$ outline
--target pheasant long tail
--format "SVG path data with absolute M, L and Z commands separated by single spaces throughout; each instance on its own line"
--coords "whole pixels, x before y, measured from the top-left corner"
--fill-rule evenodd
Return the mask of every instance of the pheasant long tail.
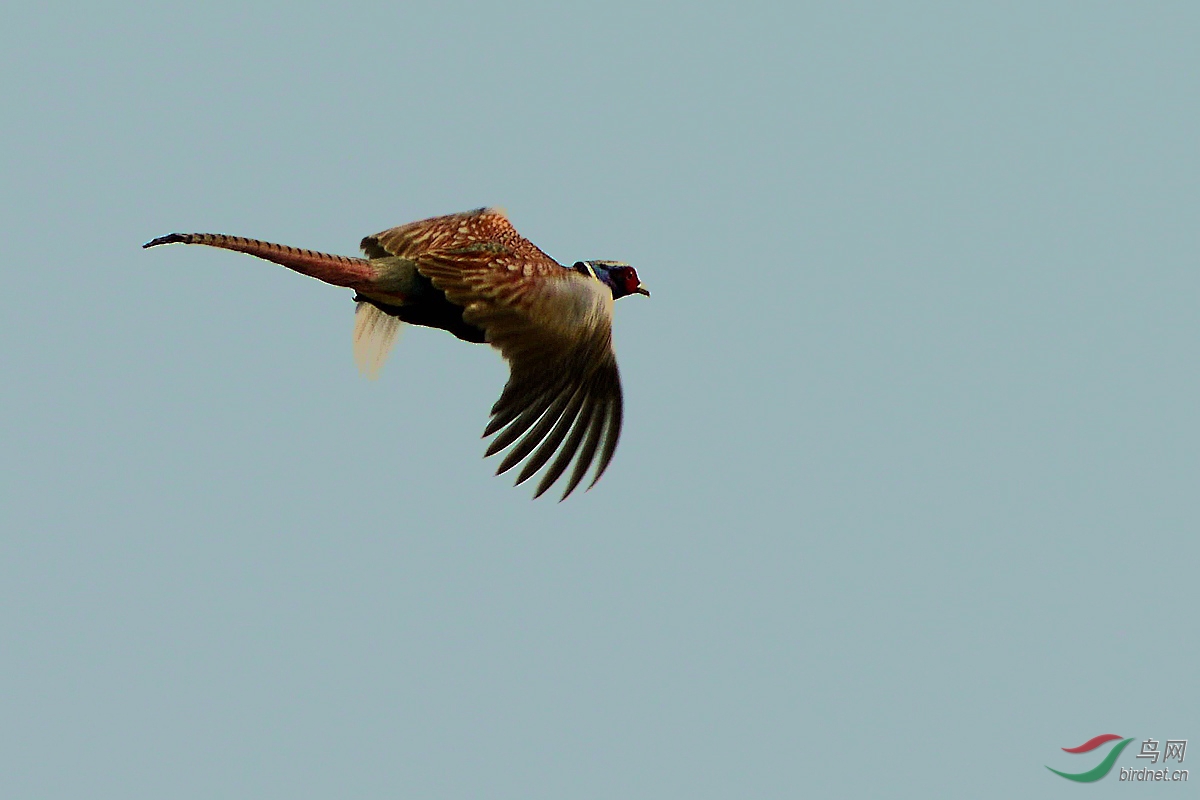
M 275 263 L 333 285 L 354 288 L 367 288 L 375 276 L 375 271 L 366 259 L 323 253 L 247 238 L 220 234 L 198 233 L 183 234 L 173 233 L 153 240 L 145 244 L 143 248 L 176 243 L 205 245 L 249 254 Z

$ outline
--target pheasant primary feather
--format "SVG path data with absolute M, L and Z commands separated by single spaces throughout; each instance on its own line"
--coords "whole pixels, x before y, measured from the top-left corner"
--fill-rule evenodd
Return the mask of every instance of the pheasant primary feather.
M 649 294 L 632 267 L 619 261 L 578 261 L 571 267 L 562 266 L 518 233 L 498 209 L 481 209 L 407 224 L 362 239 L 361 246 L 366 258 L 339 256 L 221 234 L 172 234 L 149 241 L 144 247 L 174 243 L 201 244 L 255 255 L 331 284 L 355 289 L 354 357 L 361 371 L 372 377 L 378 373 L 404 322 L 443 329 L 466 341 L 491 344 L 499 350 L 510 366 L 510 377 L 492 411 L 484 436 L 494 436 L 484 457 L 506 450 L 496 474 L 521 464 L 517 485 L 544 469 L 534 497 L 540 496 L 571 467 L 562 499 L 566 499 L 595 464 L 589 488 L 599 480 L 613 457 L 622 426 L 622 392 L 610 334 L 614 300 L 634 293 Z

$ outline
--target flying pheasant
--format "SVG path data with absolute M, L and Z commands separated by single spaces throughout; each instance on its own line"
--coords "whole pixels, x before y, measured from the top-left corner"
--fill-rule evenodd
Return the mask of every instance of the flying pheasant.
M 144 248 L 173 243 L 199 244 L 251 254 L 331 284 L 355 289 L 354 355 L 360 370 L 372 378 L 378 373 L 404 322 L 443 329 L 468 342 L 492 344 L 509 363 L 510 377 L 492 412 L 483 437 L 494 436 L 485 458 L 512 446 L 497 469 L 499 475 L 524 462 L 515 484 L 526 481 L 554 457 L 538 484 L 535 497 L 542 495 L 575 462 L 562 499 L 570 495 L 599 456 L 591 487 L 603 474 L 615 452 L 622 424 L 622 393 L 611 338 L 613 300 L 635 293 L 650 295 L 631 266 L 616 261 L 579 261 L 569 268 L 556 262 L 516 231 L 501 210 L 483 209 L 410 223 L 362 239 L 365 259 L 321 253 L 224 234 L 170 234 L 145 243 Z

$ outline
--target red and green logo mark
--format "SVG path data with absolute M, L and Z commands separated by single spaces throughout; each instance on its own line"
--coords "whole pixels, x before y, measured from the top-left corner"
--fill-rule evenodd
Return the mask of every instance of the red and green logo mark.
M 1123 750 L 1134 739 L 1126 738 L 1113 734 L 1102 734 L 1091 739 L 1081 745 L 1071 748 L 1061 748 L 1066 752 L 1076 754 L 1091 752 L 1104 745 L 1115 740 L 1120 740 L 1118 744 L 1114 745 L 1099 764 L 1086 772 L 1076 773 L 1069 773 L 1056 770 L 1047 766 L 1049 770 L 1062 777 L 1077 782 L 1095 782 L 1105 777 L 1111 770 Z

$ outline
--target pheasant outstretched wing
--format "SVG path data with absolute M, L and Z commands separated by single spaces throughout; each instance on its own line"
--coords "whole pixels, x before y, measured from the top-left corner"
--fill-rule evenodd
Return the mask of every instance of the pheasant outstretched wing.
M 622 392 L 611 337 L 613 298 L 610 289 L 599 281 L 563 267 L 518 233 L 500 210 L 482 209 L 404 225 L 363 239 L 362 246 L 368 257 L 398 256 L 411 260 L 451 302 L 463 308 L 463 320 L 484 330 L 488 342 L 500 350 L 510 367 L 510 378 L 493 409 L 484 437 L 495 435 L 485 455 L 490 456 L 510 447 L 496 474 L 500 474 L 524 461 L 516 483 L 521 484 L 549 462 L 534 496 L 540 496 L 575 462 L 563 498 L 575 489 L 593 463 L 598 464 L 590 487 L 600 478 L 614 455 L 622 424 Z

